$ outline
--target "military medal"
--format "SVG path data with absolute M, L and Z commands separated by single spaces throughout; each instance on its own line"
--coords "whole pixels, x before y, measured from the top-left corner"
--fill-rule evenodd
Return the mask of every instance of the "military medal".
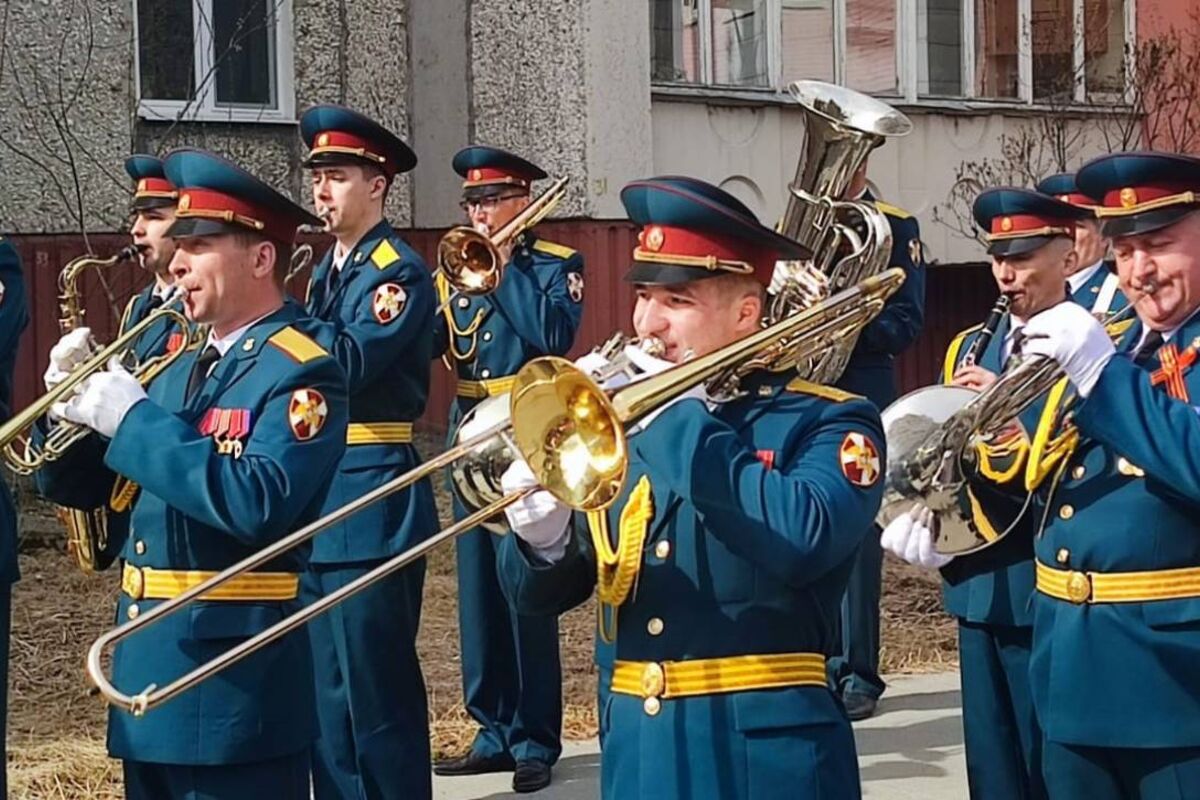
M 240 458 L 244 448 L 243 440 L 250 434 L 252 417 L 250 409 L 232 409 L 210 408 L 202 419 L 198 427 L 200 434 L 213 437 L 217 452 L 223 455 L 231 455 L 235 458 Z
M 1188 402 L 1189 398 L 1186 382 L 1182 379 L 1184 375 L 1197 359 L 1197 350 L 1195 346 L 1191 346 L 1181 353 L 1175 344 L 1167 344 L 1160 350 L 1158 355 L 1162 367 L 1151 374 L 1151 383 L 1155 386 L 1165 383 L 1167 393 L 1170 397 Z

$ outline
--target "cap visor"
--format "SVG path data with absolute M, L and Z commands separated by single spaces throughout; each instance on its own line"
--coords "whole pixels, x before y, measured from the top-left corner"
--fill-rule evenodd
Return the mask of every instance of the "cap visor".
M 676 285 L 710 278 L 730 273 L 723 270 L 713 270 L 669 264 L 662 264 L 642 262 L 634 262 L 625 276 L 624 280 L 629 283 L 649 285 Z
M 376 160 L 360 157 L 351 154 L 326 152 L 322 153 L 310 154 L 302 163 L 303 167 L 309 169 L 324 167 L 351 166 L 372 167 L 386 173 L 385 167 Z
M 1054 236 L 1032 236 L 997 240 L 990 243 L 987 249 L 988 254 L 995 256 L 1020 255 L 1035 251 L 1058 237 Z
M 190 218 L 177 218 L 168 229 L 166 235 L 175 239 L 194 237 L 250 232 L 250 229 L 239 225 L 218 220 L 188 217 Z
M 135 211 L 148 209 L 168 207 L 173 207 L 177 205 L 177 199 L 166 197 L 142 197 L 133 199 L 130 207 Z
M 1196 205 L 1181 205 L 1125 216 L 1102 218 L 1102 235 L 1111 238 L 1147 233 L 1173 224 L 1197 209 Z

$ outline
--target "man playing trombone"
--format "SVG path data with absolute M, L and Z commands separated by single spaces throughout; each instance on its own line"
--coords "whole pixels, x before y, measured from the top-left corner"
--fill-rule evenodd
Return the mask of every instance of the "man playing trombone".
M 560 613 L 597 593 L 615 656 L 611 689 L 602 712 L 608 727 L 602 759 L 603 797 L 739 798 L 860 797 L 858 773 L 851 727 L 826 680 L 825 657 L 855 552 L 870 527 L 881 498 L 882 437 L 877 409 L 861 398 L 795 378 L 795 371 L 757 369 L 741 364 L 739 390 L 718 403 L 697 388 L 641 418 L 629 439 L 629 473 L 616 503 L 603 511 L 574 516 L 547 492 L 536 492 L 510 507 L 508 519 L 515 534 L 499 546 L 500 575 L 519 612 Z M 631 219 L 642 228 L 628 278 L 638 289 L 632 325 L 639 337 L 659 339 L 664 360 L 639 359 L 649 373 L 705 357 L 762 330 L 764 288 L 778 259 L 808 258 L 803 248 L 715 198 L 668 178 L 625 186 L 621 196 Z M 503 476 L 505 492 L 533 487 L 530 468 L 519 460 Z
M 108 488 L 65 471 L 64 467 L 72 462 L 85 468 L 102 457 L 105 443 L 93 436 L 65 456 L 64 463 L 54 470 L 40 470 L 34 475 L 38 492 L 67 509 L 66 523 L 76 529 L 69 533 L 79 561 L 91 570 L 105 570 L 123 549 L 128 531 L 130 514 L 139 487 L 119 475 Z M 160 158 L 136 153 L 125 160 L 125 170 L 134 181 L 130 235 L 142 268 L 152 275 L 152 282 L 130 299 L 119 322 L 118 335 L 138 324 L 169 300 L 175 280 L 170 271 L 176 243 L 166 232 L 174 221 L 178 192 L 165 175 Z M 80 319 L 63 319 L 63 324 L 72 328 L 52 349 L 44 379 L 47 390 L 53 388 L 94 351 L 92 332 Z M 140 336 L 133 346 L 133 356 L 141 363 L 187 344 L 188 331 L 181 331 L 165 317 Z M 78 291 L 78 287 L 64 287 L 65 292 Z
M 885 528 L 882 545 L 906 561 L 943 569 L 945 609 L 958 620 L 964 735 L 969 790 L 973 800 L 1046 797 L 1041 774 L 1041 733 L 1034 714 L 1028 676 L 1033 619 L 1029 601 L 1034 581 L 1032 536 L 1038 521 L 1032 509 L 1004 526 L 978 511 L 975 523 L 1004 537 L 984 550 L 952 559 L 933 550 L 935 522 L 924 508 L 904 513 Z M 952 341 L 945 359 L 942 382 L 983 392 L 995 384 L 999 375 L 1019 358 L 1024 327 L 1038 314 L 1066 302 L 1066 276 L 1074 269 L 1076 258 L 1072 238 L 1075 222 L 1087 212 L 1031 190 L 999 188 L 983 191 L 973 203 L 974 219 L 986 238 L 998 291 L 1010 303 L 1007 314 L 995 313 L 989 323 L 963 331 Z M 983 479 L 999 490 L 978 500 L 981 510 L 985 503 L 1012 505 L 1015 517 L 1025 496 L 1024 476 L 1032 432 L 1036 429 L 1044 397 L 1020 414 L 1023 431 L 982 446 L 978 454 Z
M 467 753 L 435 764 L 437 775 L 461 775 L 514 770 L 513 789 L 519 792 L 537 791 L 550 783 L 552 766 L 561 752 L 561 677 L 556 616 L 518 614 L 506 602 L 497 580 L 495 554 L 500 537 L 481 526 L 459 538 L 456 546 L 464 705 L 481 727 Z M 578 252 L 525 231 L 498 244 L 500 277 L 494 291 L 481 297 L 455 292 L 443 271 L 436 278 L 445 321 L 438 320 L 435 350 L 457 374 L 457 397 L 449 415 L 452 428 L 483 398 L 509 392 L 513 373 L 529 359 L 544 355 L 565 355 L 572 345 L 580 323 L 583 296 L 582 259 Z M 471 146 L 455 154 L 453 168 L 463 179 L 463 208 L 472 227 L 491 238 L 530 206 L 532 181 L 547 177 L 545 172 L 527 160 L 498 148 Z M 455 498 L 456 518 L 466 516 L 460 502 Z
M 424 412 L 428 391 L 435 300 L 429 268 L 384 218 L 384 204 L 394 177 L 415 167 L 416 156 L 403 141 L 370 118 L 339 105 L 319 105 L 305 111 L 300 121 L 315 206 L 336 242 L 313 270 L 306 302 L 308 313 L 331 324 L 336 334 L 331 351 L 347 373 L 351 405 L 346 451 L 321 513 L 337 509 L 422 462 L 412 442 L 413 422 Z M 309 635 L 313 651 L 320 736 L 313 750 L 314 796 L 319 800 L 397 797 L 427 798 L 432 794 L 426 692 L 416 649 L 425 566 L 422 559 L 313 621 Z M 303 588 L 308 603 L 345 586 L 390 556 L 426 538 L 438 528 L 431 483 L 427 479 L 375 503 L 316 537 Z
M 1030 668 L 1034 704 L 1046 738 L 1044 775 L 1053 800 L 1143 800 L 1200 798 L 1200 557 L 1200 472 L 1198 466 L 1200 371 L 1195 363 L 1200 342 L 1200 159 L 1163 153 L 1126 153 L 1102 157 L 1083 166 L 1076 175 L 1080 190 L 1102 201 L 1096 212 L 1112 242 L 1122 289 L 1132 301 L 1138 320 L 1114 346 L 1103 326 L 1079 306 L 1059 306 L 1030 320 L 1024 352 L 1052 358 L 1066 372 L 1075 389 L 1054 415 L 1053 437 L 1067 440 L 1062 458 L 1041 492 L 1046 522 L 1036 542 L 1033 651 Z
M 205 345 L 187 352 L 160 373 L 147 390 L 115 360 L 83 381 L 69 401 L 56 404 L 50 415 L 87 427 L 109 440 L 103 459 L 85 474 L 100 485 L 111 485 L 111 470 L 141 485 L 125 547 L 118 620 L 133 620 L 315 517 L 344 446 L 348 413 L 345 374 L 326 348 L 332 334 L 285 299 L 283 284 L 296 227 L 319 220 L 230 162 L 203 151 L 183 149 L 165 158 L 164 172 L 180 192 L 176 218 L 167 232 L 178 244 L 171 268 L 190 320 L 211 326 Z M 109 714 L 108 753 L 124 760 L 125 795 L 131 798 L 309 798 L 309 749 L 315 731 L 310 653 L 302 635 L 265 647 L 201 688 L 187 692 L 141 717 L 130 707 L 113 707 Z M 232 644 L 264 629 L 297 607 L 303 556 L 290 555 L 229 582 L 184 613 L 165 618 L 118 645 L 113 656 L 113 680 L 129 692 L 139 692 L 183 674 L 228 650 Z

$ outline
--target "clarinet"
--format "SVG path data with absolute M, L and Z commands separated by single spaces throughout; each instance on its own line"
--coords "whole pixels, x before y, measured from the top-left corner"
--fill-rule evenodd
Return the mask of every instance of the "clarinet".
M 1001 294 L 994 305 L 977 337 L 972 343 L 962 362 L 962 366 L 973 366 L 989 345 L 1001 321 L 1008 312 L 1012 297 L 1006 294 Z

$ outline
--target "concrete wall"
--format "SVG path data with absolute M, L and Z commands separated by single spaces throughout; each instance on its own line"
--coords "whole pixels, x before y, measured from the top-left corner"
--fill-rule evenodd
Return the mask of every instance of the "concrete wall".
M 6 190 L 0 193 L 0 232 L 46 233 L 80 231 L 81 222 L 70 211 L 75 204 L 75 175 L 85 207 L 82 226 L 91 231 L 120 229 L 126 219 L 130 186 L 122 167 L 123 158 L 135 151 L 158 153 L 183 145 L 206 147 L 229 157 L 306 205 L 311 203 L 301 162 L 303 153 L 295 124 L 162 123 L 136 119 L 135 107 L 132 2 L 86 2 L 82 0 L 55 0 L 56 15 L 46 15 L 46 4 L 9 3 L 0 60 L 0 174 L 6 175 Z M 317 102 L 338 102 L 353 106 L 381 121 L 404 138 L 410 135 L 409 27 L 406 0 L 293 0 L 294 84 L 297 113 Z M 400 176 L 389 197 L 388 214 L 397 225 L 412 225 L 412 177 Z M 79 83 L 83 89 L 64 104 L 57 99 L 59 74 L 68 90 Z
M 692 174 L 723 186 L 748 204 L 765 222 L 779 219 L 785 205 L 787 184 L 793 178 L 801 148 L 804 122 L 797 108 L 780 105 L 719 105 L 656 97 L 653 104 L 653 172 Z M 918 216 L 928 258 L 943 264 L 983 260 L 980 246 L 934 219 L 934 205 L 944 204 L 956 178 L 955 170 L 963 161 L 999 157 L 1000 137 L 1030 123 L 1029 117 L 995 114 L 953 115 L 909 111 L 915 129 L 909 136 L 890 142 L 873 154 L 868 176 L 879 187 L 884 198 Z M 1080 160 L 1094 153 L 1085 149 Z

